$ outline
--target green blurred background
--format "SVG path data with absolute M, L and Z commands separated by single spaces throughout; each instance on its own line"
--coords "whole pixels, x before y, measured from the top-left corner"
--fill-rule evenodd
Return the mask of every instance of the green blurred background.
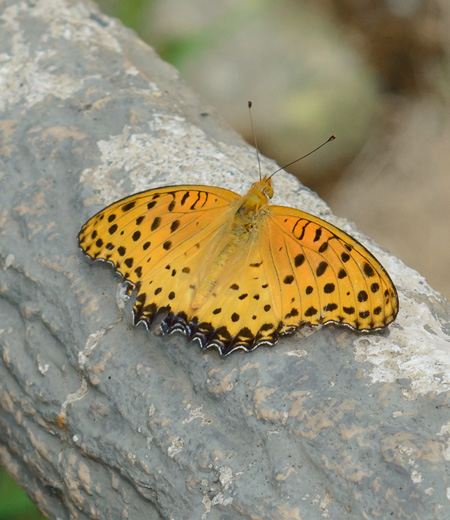
M 15 483 L 8 475 L 4 469 L 0 467 L 0 520 L 41 520 L 46 518 L 41 514 L 27 496 Z

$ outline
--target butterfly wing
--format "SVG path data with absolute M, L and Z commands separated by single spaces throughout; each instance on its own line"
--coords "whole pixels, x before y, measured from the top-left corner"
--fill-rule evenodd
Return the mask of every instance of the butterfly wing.
M 114 203 L 93 216 L 82 228 L 79 234 L 79 245 L 91 258 L 109 261 L 121 275 L 138 289 L 134 310 L 135 322 L 144 321 L 149 325 L 160 308 L 170 308 L 174 312 L 188 314 L 195 292 L 199 286 L 213 256 L 227 232 L 231 216 L 233 201 L 239 198 L 239 194 L 220 188 L 184 185 L 154 189 L 133 195 Z M 180 327 L 180 320 L 171 327 L 164 327 L 167 334 Z
M 268 212 L 260 216 L 255 234 L 250 233 L 235 255 L 231 258 L 218 280 L 211 298 L 196 313 L 195 333 L 203 345 L 215 345 L 225 356 L 237 349 L 250 351 L 262 345 L 274 345 L 280 335 L 292 332 L 305 323 L 316 325 L 330 323 L 343 324 L 360 331 L 367 331 L 385 327 L 394 320 L 398 311 L 398 299 L 395 287 L 383 267 L 367 249 L 346 233 L 325 221 L 304 212 L 286 207 L 270 206 Z
M 204 186 L 175 186 L 146 191 L 126 198 L 111 205 L 90 219 L 82 228 L 79 235 L 80 247 L 92 258 L 109 261 L 138 291 L 134 308 L 135 323 L 142 321 L 149 325 L 160 308 L 169 311 L 161 326 L 164 333 L 182 331 L 191 339 L 198 339 L 203 347 L 216 346 L 223 355 L 238 349 L 252 350 L 261 345 L 273 345 L 281 334 L 291 332 L 303 324 L 339 323 L 360 330 L 372 330 L 384 327 L 394 320 L 398 310 L 398 300 L 395 288 L 386 271 L 367 249 L 341 230 L 316 217 L 292 208 L 271 206 L 260 212 L 251 231 L 239 235 L 239 246 L 233 249 L 222 267 L 218 259 L 234 238 L 232 224 L 239 195 L 228 190 Z M 219 272 L 205 301 L 197 309 L 192 306 L 199 289 L 210 272 Z
M 232 352 L 239 349 L 251 351 L 262 345 L 272 346 L 276 343 L 279 335 L 280 319 L 278 309 L 278 300 L 281 296 L 275 265 L 272 261 L 268 246 L 268 224 L 266 216 L 262 214 L 256 233 L 250 233 L 245 242 L 230 260 L 218 281 L 211 299 L 200 309 L 198 314 L 200 322 L 199 332 L 205 334 L 211 325 L 214 332 L 207 337 L 210 345 L 215 345 L 224 356 Z M 220 299 L 213 296 L 220 295 Z
M 345 324 L 357 330 L 368 331 L 385 327 L 394 320 L 398 312 L 398 297 L 394 284 L 385 270 L 375 257 L 362 245 L 343 231 L 323 220 L 301 211 L 281 206 L 271 206 L 266 230 L 267 238 L 261 242 L 262 256 L 271 258 L 270 268 L 276 280 L 276 285 L 274 289 L 276 314 L 279 321 L 278 330 L 282 333 L 290 330 L 304 321 L 314 325 L 329 323 Z

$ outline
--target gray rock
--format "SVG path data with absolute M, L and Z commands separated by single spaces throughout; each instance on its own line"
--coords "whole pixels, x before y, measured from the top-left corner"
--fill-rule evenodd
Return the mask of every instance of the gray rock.
M 366 335 L 331 327 L 303 331 L 273 347 L 222 358 L 214 351 L 204 351 L 181 336 L 160 337 L 131 323 L 132 300 L 126 300 L 123 283 L 108 266 L 89 262 L 77 248 L 77 231 L 88 217 L 119 197 L 154 186 L 183 182 L 216 185 L 243 192 L 257 175 L 254 152 L 180 81 L 177 73 L 120 24 L 100 14 L 92 3 L 69 0 L 32 2 L 5 0 L 0 7 L 0 176 L 2 189 L 0 193 L 0 461 L 50 518 L 153 519 L 358 519 L 362 518 L 447 519 L 450 511 L 450 417 L 449 410 L 450 348 L 449 304 L 418 275 L 354 230 L 350 224 L 333 217 L 325 204 L 286 173 L 275 176 L 276 201 L 315 213 L 350 231 L 377 255 L 393 277 L 399 291 L 401 309 L 397 320 L 385 332 Z M 273 171 L 275 165 L 264 158 L 263 172 Z

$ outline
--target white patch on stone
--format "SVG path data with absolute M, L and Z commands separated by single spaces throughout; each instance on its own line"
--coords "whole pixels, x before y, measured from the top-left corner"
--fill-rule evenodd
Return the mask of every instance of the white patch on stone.
M 415 484 L 419 484 L 423 482 L 423 476 L 416 470 L 412 470 L 411 475 L 411 479 Z
M 51 65 L 55 42 L 59 40 L 67 40 L 71 46 L 89 47 L 89 52 L 93 53 L 105 50 L 122 54 L 119 35 L 125 31 L 120 22 L 101 15 L 90 5 L 78 2 L 60 2 L 56 3 L 52 0 L 39 0 L 33 7 L 33 17 L 37 19 L 41 18 L 49 29 L 41 36 L 41 40 L 30 46 L 25 38 L 21 37 L 21 18 L 29 16 L 29 2 L 19 1 L 5 8 L 0 19 L 12 34 L 11 43 L 11 55 L 4 53 L 0 54 L 0 87 L 2 94 L 0 98 L 0 111 L 5 110 L 9 105 L 22 104 L 24 110 L 44 100 L 47 95 L 63 99 L 69 98 L 93 79 L 100 78 L 99 74 L 81 77 L 74 74 L 63 74 Z M 159 88 L 152 82 L 148 82 L 147 89 L 140 89 L 146 96 L 160 94 Z M 139 75 L 139 70 L 135 67 L 129 67 L 126 74 Z M 100 17 L 105 23 L 97 23 Z
M 286 353 L 287 356 L 298 357 L 305 357 L 309 354 L 308 353 L 306 350 L 297 349 L 299 350 L 291 350 L 287 352 Z
M 104 47 L 118 53 L 122 54 L 122 49 L 118 39 L 114 37 L 114 28 L 119 26 L 118 21 L 106 17 L 102 17 L 108 25 L 103 26 L 90 16 L 94 12 L 88 4 L 67 2 L 60 2 L 56 3 L 52 0 L 39 0 L 34 7 L 34 17 L 40 17 L 48 23 L 49 27 L 47 37 L 67 39 L 71 43 L 75 42 L 80 45 L 89 45 L 92 51 L 95 51 L 96 46 L 100 47 Z M 21 1 L 19 5 L 24 5 Z
M 225 498 L 223 492 L 219 492 L 211 498 L 207 492 L 204 492 L 202 502 L 204 506 L 205 510 L 201 518 L 202 520 L 206 520 L 208 513 L 210 513 L 214 505 L 218 505 L 227 506 L 232 504 L 233 500 L 231 497 Z
M 219 480 L 224 490 L 227 490 L 231 484 L 235 482 L 242 474 L 243 476 L 243 472 L 237 472 L 234 476 L 231 468 L 227 466 L 221 466 L 223 467 L 219 467 Z
M 135 66 L 131 66 L 126 69 L 126 74 L 128 75 L 135 76 L 139 75 L 140 72 L 139 71 Z
M 441 442 L 442 452 L 443 456 L 446 461 L 450 462 L 450 422 L 448 422 L 442 426 L 437 434 L 437 436 Z
M 332 501 L 331 497 L 328 491 L 327 491 L 325 495 L 321 500 L 319 503 L 319 507 L 322 511 L 322 517 L 326 519 L 330 519 L 330 514 L 328 508 L 328 506 Z
M 411 381 L 411 387 L 403 392 L 404 399 L 411 400 L 421 395 L 450 391 L 450 342 L 448 337 L 442 330 L 438 321 L 433 315 L 427 304 L 418 302 L 414 298 L 414 293 L 419 294 L 421 299 L 437 300 L 441 297 L 428 285 L 418 273 L 402 265 L 399 260 L 390 260 L 397 263 L 396 268 L 392 268 L 391 273 L 402 277 L 397 283 L 400 294 L 400 311 L 396 321 L 389 327 L 389 335 L 372 335 L 368 337 L 360 334 L 354 342 L 356 349 L 356 360 L 360 362 L 369 362 L 373 367 L 365 373 L 373 383 L 390 382 L 406 378 Z M 411 294 L 412 289 L 413 296 L 407 298 L 406 294 Z M 413 287 L 419 282 L 419 286 Z
M 231 481 L 233 480 L 233 475 L 232 470 L 229 466 L 225 466 L 220 468 L 219 473 L 219 479 L 223 487 L 226 488 Z
M 207 418 L 202 410 L 203 409 L 203 405 L 200 406 L 196 408 L 192 408 L 192 404 L 188 403 L 185 408 L 185 410 L 189 410 L 189 417 L 185 419 L 183 419 L 182 424 L 187 424 L 197 419 L 201 419 L 201 426 L 205 426 L 206 425 L 211 424 L 212 420 Z
M 4 270 L 7 270 L 14 262 L 15 258 L 14 254 L 11 254 L 11 253 L 6 256 L 5 261 L 3 267 Z
M 100 340 L 104 335 L 107 329 L 100 329 L 94 333 L 90 334 L 87 339 L 84 349 L 78 352 L 78 361 L 81 368 L 85 366 L 86 363 L 89 358 L 91 353 L 95 348 Z
M 49 368 L 49 364 L 47 363 L 43 365 L 39 362 L 39 358 L 38 361 L 38 368 L 39 372 L 43 375 L 45 375 Z
M 211 185 L 211 176 L 216 179 L 215 185 L 233 189 L 239 172 L 228 154 L 208 139 L 202 130 L 188 122 L 182 117 L 157 113 L 149 123 L 149 133 L 131 134 L 129 127 L 125 127 L 120 134 L 97 143 L 101 153 L 100 165 L 84 170 L 80 176 L 80 180 L 96 186 L 104 203 L 110 203 L 131 193 L 162 186 L 185 183 L 190 184 L 204 184 Z M 123 188 L 122 182 L 110 179 L 108 174 L 113 168 L 125 172 L 131 187 Z M 233 155 L 243 150 L 234 146 Z
M 130 299 L 130 297 L 127 293 L 128 283 L 126 282 L 120 282 L 118 286 L 118 288 L 116 292 L 116 301 L 119 308 L 119 309 L 123 310 L 126 302 Z
M 182 438 L 180 437 L 172 437 L 171 440 L 172 444 L 168 447 L 167 452 L 169 456 L 169 457 L 173 458 L 176 454 L 181 452 L 184 448 L 184 442 Z
M 84 398 L 87 394 L 89 390 L 86 379 L 82 379 L 81 384 L 77 391 L 74 392 L 67 395 L 63 402 L 61 406 L 60 413 L 61 416 L 65 416 L 65 412 L 68 405 L 72 403 L 80 400 Z
M 20 18 L 27 15 L 29 8 L 26 2 L 19 2 L 6 8 L 1 15 L 0 19 L 13 35 L 11 42 L 11 55 L 10 59 L 0 62 L 0 89 L 2 93 L 0 100 L 0 111 L 5 110 L 9 105 L 22 104 L 25 112 L 31 106 L 44 100 L 46 96 L 51 95 L 62 99 L 70 97 L 75 92 L 80 89 L 84 80 L 60 73 L 48 65 L 54 52 L 49 45 L 46 50 L 31 48 L 21 36 L 20 25 Z M 47 19 L 50 28 L 55 25 L 62 24 L 60 19 L 48 19 L 49 7 L 53 2 L 49 0 L 42 0 L 34 6 L 35 17 L 42 10 L 42 17 Z M 70 18 L 65 18 L 64 24 L 74 24 Z M 59 4 L 55 9 L 60 15 L 62 8 Z M 80 24 L 85 22 L 85 18 L 80 18 Z M 45 49 L 45 42 L 42 42 L 42 49 Z

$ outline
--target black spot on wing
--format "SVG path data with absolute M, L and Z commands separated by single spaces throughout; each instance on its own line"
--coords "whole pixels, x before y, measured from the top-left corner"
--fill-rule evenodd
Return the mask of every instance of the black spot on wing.
M 285 318 L 288 319 L 293 317 L 297 317 L 299 315 L 299 311 L 295 308 L 291 308 L 290 312 L 285 315 Z
M 153 231 L 157 229 L 160 225 L 161 221 L 161 218 L 159 217 L 155 217 L 152 223 L 151 227 L 151 231 Z
M 183 207 L 185 203 L 189 196 L 190 191 L 187 191 L 183 196 L 180 202 Z
M 305 316 L 307 317 L 311 317 L 315 315 L 319 311 L 312 306 L 310 306 L 305 312 Z
M 359 302 L 363 302 L 367 301 L 368 297 L 367 291 L 361 290 L 358 294 L 357 298 Z
M 324 261 L 321 261 L 318 266 L 316 270 L 316 275 L 319 277 L 323 275 L 328 267 L 328 263 Z
M 122 208 L 121 208 L 123 212 L 126 212 L 134 208 L 135 207 L 136 201 L 132 201 L 122 206 Z
M 376 274 L 375 273 L 371 265 L 366 262 L 363 267 L 363 270 L 367 277 L 372 277 Z
M 178 220 L 174 220 L 176 221 L 173 221 L 170 227 L 171 232 L 174 232 L 180 225 L 180 221 Z
M 299 267 L 303 264 L 305 260 L 305 256 L 302 254 L 298 254 L 294 259 L 294 263 L 295 267 Z

